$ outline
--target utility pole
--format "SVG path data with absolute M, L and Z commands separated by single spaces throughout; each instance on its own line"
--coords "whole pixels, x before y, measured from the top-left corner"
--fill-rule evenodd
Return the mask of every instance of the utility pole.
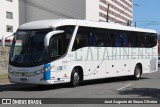
M 109 9 L 110 5 L 109 3 L 107 9 L 107 13 L 106 22 L 110 21 L 109 20 Z

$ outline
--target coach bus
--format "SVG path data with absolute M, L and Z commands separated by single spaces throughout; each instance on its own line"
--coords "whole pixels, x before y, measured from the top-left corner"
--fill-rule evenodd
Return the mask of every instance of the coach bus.
M 155 30 L 144 29 L 126 26 L 104 22 L 98 22 L 82 20 L 70 19 L 56 19 L 54 20 L 44 20 L 32 22 L 27 23 L 20 26 L 17 31 L 14 35 L 14 39 L 10 51 L 8 72 L 9 82 L 14 83 L 43 84 L 41 85 L 50 84 L 69 83 L 73 86 L 78 86 L 79 82 L 86 80 L 100 79 L 105 78 L 124 76 L 132 77 L 137 80 L 140 79 L 142 74 L 152 73 L 157 71 L 158 67 L 158 55 L 157 38 L 157 34 Z

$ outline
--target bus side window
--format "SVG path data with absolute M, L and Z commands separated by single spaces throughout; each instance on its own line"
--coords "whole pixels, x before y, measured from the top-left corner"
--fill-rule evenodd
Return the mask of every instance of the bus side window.
M 135 32 L 128 32 L 127 37 L 128 35 L 128 47 L 137 47 L 138 46 L 137 33 Z
M 115 47 L 115 32 L 110 32 L 108 36 L 109 44 L 108 42 L 108 47 Z
M 91 28 L 91 29 L 88 42 L 89 42 L 89 46 L 96 46 L 97 42 L 97 40 L 96 33 L 94 28 Z
M 116 32 L 115 45 L 117 47 L 127 47 L 128 45 L 128 40 L 127 33 L 126 32 L 118 31 L 120 32 Z
M 144 33 L 138 33 L 138 47 L 144 47 Z
M 86 27 L 80 27 L 78 30 L 77 34 L 75 38 L 73 46 L 72 51 L 74 51 L 81 48 L 85 47 L 90 46 L 91 42 L 90 44 L 91 40 L 90 42 L 90 29 Z
M 120 32 L 116 32 L 115 43 L 116 48 L 117 47 L 121 47 L 121 42 L 122 34 L 121 36 Z
M 127 33 L 128 41 L 127 47 L 128 45 L 128 47 L 132 47 L 133 46 L 132 43 L 132 39 L 130 33 Z
M 101 29 L 96 29 L 96 46 L 99 47 L 104 47 L 105 43 L 104 44 L 105 40 L 105 31 L 107 30 Z
M 104 42 L 104 46 L 107 47 L 108 47 L 110 43 L 109 38 L 109 32 L 106 32 L 105 35 Z
M 66 53 L 67 50 L 71 39 L 72 37 L 75 26 L 62 26 L 55 29 L 60 30 L 66 31 L 64 32 L 62 38 L 63 36 L 62 41 L 62 50 L 63 54 Z
M 114 32 L 109 31 L 105 33 L 105 36 L 104 40 L 105 38 L 104 42 L 104 46 L 107 47 L 114 47 L 115 45 L 115 36 Z
M 115 45 L 117 47 L 127 47 L 128 42 L 127 37 L 127 36 L 126 32 L 118 31 L 120 32 L 116 32 Z
M 127 47 L 128 45 L 128 36 L 126 32 L 124 32 L 123 35 L 123 47 Z
M 145 48 L 150 47 L 149 36 L 151 35 L 149 33 L 145 33 L 144 40 L 144 47 L 147 47 Z
M 83 34 L 79 34 L 79 32 L 76 36 L 74 44 L 74 49 L 76 49 L 74 50 L 79 49 L 85 46 L 86 42 L 85 37 L 84 38 Z
M 150 46 L 153 47 L 157 45 L 157 34 L 150 34 L 150 35 L 149 39 L 150 37 L 149 41 L 150 39 L 149 43 L 150 41 Z
M 115 32 L 112 30 L 107 30 L 104 35 L 105 36 L 104 39 L 104 46 L 107 47 L 114 47 L 115 45 Z

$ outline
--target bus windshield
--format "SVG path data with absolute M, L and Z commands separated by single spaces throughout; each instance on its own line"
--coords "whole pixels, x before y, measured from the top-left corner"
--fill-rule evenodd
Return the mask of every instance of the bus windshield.
M 18 66 L 33 66 L 38 65 L 38 64 L 47 60 L 47 53 L 44 46 L 44 39 L 47 33 L 48 33 L 52 30 L 50 29 L 46 29 L 48 30 L 29 30 L 25 31 L 21 30 L 22 31 L 17 31 L 16 35 L 15 35 L 14 39 L 10 53 L 10 62 L 15 65 Z
M 17 31 L 16 35 L 14 36 L 14 40 L 11 47 L 9 60 L 10 65 L 16 66 L 19 67 L 30 67 L 42 65 L 42 64 L 50 62 L 62 56 L 67 52 L 67 47 L 68 49 L 69 42 L 72 36 L 73 29 L 71 29 L 70 28 L 71 27 L 59 27 L 58 30 L 64 30 L 64 33 L 55 35 L 50 39 L 50 44 L 48 48 L 45 48 L 44 43 L 44 39 L 47 34 L 52 31 L 53 31 L 53 29 L 49 29 L 33 30 L 21 30 Z

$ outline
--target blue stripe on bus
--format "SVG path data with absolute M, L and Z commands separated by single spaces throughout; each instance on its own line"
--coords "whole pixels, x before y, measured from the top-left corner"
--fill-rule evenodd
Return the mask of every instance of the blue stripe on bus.
M 51 73 L 50 69 L 49 69 L 43 73 L 43 76 L 44 80 L 50 80 L 51 78 Z M 50 64 L 44 64 L 44 69 L 52 67 L 51 66 Z

